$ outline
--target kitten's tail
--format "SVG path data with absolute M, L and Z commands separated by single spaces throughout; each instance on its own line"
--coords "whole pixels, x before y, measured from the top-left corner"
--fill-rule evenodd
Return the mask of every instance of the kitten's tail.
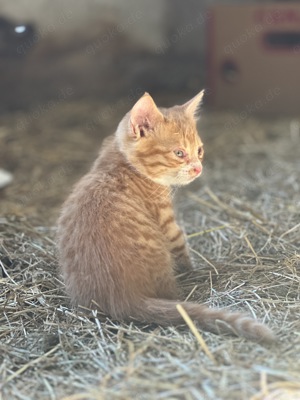
M 180 324 L 183 320 L 176 307 L 177 304 L 181 304 L 192 320 L 197 321 L 202 329 L 216 333 L 229 333 L 259 342 L 273 342 L 275 337 L 271 330 L 266 326 L 260 323 L 255 320 L 240 313 L 232 313 L 223 309 L 208 308 L 207 306 L 189 302 L 178 302 L 171 300 L 149 298 L 140 303 L 139 310 L 136 315 L 131 316 L 152 323 L 157 323 L 161 325 Z

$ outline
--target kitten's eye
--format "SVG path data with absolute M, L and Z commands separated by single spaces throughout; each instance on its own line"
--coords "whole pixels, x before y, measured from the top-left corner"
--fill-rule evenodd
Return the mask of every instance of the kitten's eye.
M 178 149 L 174 151 L 174 153 L 177 157 L 182 158 L 185 156 L 185 152 L 183 151 L 184 150 Z
M 198 157 L 202 157 L 204 153 L 204 151 L 203 147 L 199 147 L 198 150 Z

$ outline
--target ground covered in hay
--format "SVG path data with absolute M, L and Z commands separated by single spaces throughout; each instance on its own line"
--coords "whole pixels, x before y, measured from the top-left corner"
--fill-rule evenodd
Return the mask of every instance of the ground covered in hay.
M 300 254 L 299 249 L 300 207 L 299 182 L 300 162 L 300 124 L 298 120 L 266 120 L 230 114 L 207 114 L 199 124 L 206 147 L 205 173 L 199 181 L 178 195 L 178 215 L 186 229 L 195 263 L 195 273 L 181 278 L 186 298 L 213 306 L 243 311 L 265 322 L 276 332 L 278 339 L 276 345 L 264 346 L 238 338 L 200 332 L 208 348 L 206 352 L 188 326 L 164 328 L 139 324 L 125 325 L 96 314 L 85 315 L 69 307 L 58 271 L 54 244 L 55 222 L 60 205 L 75 180 L 85 172 L 95 156 L 103 135 L 112 132 L 120 116 L 129 107 L 126 99 L 103 110 L 104 105 L 79 103 L 63 104 L 40 113 L 12 114 L 0 117 L 0 166 L 14 173 L 14 183 L 0 192 L 0 292 L 0 399 L 20 399 L 75 399 L 167 399 L 300 400 Z

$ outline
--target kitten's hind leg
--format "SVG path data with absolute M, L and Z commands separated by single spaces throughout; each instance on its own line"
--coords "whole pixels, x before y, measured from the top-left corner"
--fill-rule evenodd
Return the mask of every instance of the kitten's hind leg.
M 181 294 L 178 288 L 176 280 L 174 275 L 169 273 L 166 274 L 162 275 L 161 274 L 160 279 L 159 289 L 156 294 L 158 298 L 162 298 L 170 300 L 178 300 L 181 298 Z

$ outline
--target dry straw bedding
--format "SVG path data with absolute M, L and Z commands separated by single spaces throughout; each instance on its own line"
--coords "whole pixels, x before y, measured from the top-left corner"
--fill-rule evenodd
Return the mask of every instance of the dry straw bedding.
M 267 323 L 277 333 L 278 341 L 274 346 L 264 346 L 238 338 L 200 332 L 208 353 L 187 325 L 165 328 L 138 323 L 127 325 L 93 313 L 83 314 L 69 307 L 57 267 L 54 241 L 55 227 L 52 223 L 42 224 L 25 215 L 3 214 L 0 220 L 1 295 L 0 300 L 0 359 L 1 399 L 167 399 L 300 400 L 300 320 L 299 225 L 300 219 L 299 172 L 299 129 L 295 132 L 296 121 L 260 121 L 253 119 L 244 121 L 219 135 L 224 123 L 224 116 L 209 116 L 202 122 L 209 147 L 205 173 L 201 181 L 179 195 L 178 212 L 189 239 L 195 264 L 195 272 L 188 276 L 179 277 L 185 297 L 197 302 L 204 302 L 210 306 L 241 310 Z

